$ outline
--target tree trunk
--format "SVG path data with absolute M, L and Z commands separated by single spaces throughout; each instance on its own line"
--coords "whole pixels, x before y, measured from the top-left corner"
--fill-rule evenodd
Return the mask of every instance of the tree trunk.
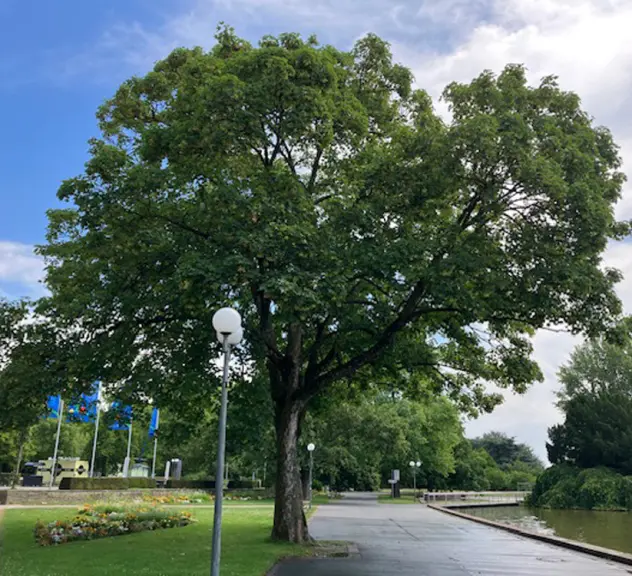
M 274 539 L 300 543 L 310 540 L 305 516 L 303 510 L 302 486 L 300 468 L 298 461 L 297 445 L 303 408 L 301 403 L 286 397 L 283 401 L 277 401 L 276 411 L 277 467 L 274 522 L 272 535 Z

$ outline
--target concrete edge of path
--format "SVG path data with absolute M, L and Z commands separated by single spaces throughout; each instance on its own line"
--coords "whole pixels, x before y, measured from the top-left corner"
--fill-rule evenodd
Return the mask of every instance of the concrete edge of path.
M 593 545 L 558 537 L 541 534 L 529 531 L 509 525 L 467 514 L 457 510 L 433 504 L 428 504 L 429 508 L 464 519 L 468 520 L 509 532 L 528 538 L 572 550 L 580 552 L 603 559 L 614 561 L 628 565 L 632 565 L 632 555 Z

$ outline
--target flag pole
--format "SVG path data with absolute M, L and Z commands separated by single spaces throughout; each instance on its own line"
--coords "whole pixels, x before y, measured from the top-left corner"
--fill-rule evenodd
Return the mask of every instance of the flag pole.
M 124 477 L 129 477 L 130 469 L 129 471 L 130 465 L 131 446 L 132 438 L 132 427 L 133 421 L 131 417 L 130 419 L 128 429 L 129 430 L 128 437 L 127 454 L 124 465 Z
M 95 431 L 92 452 L 90 468 L 89 476 L 90 478 L 94 477 L 94 469 L 98 436 L 100 417 L 101 393 L 101 382 L 99 382 L 97 394 L 97 410 L 96 414 Z
M 154 449 L 153 454 L 152 467 L 151 478 L 155 478 L 156 461 L 157 455 L 158 434 L 159 420 L 159 410 L 157 407 L 156 412 L 156 420 L 154 430 Z
M 58 406 L 58 421 L 56 437 L 53 456 L 50 475 L 51 475 L 49 487 L 52 488 L 54 484 L 55 471 L 56 467 L 58 448 L 60 439 L 61 425 L 63 416 L 64 408 L 64 402 L 61 397 Z

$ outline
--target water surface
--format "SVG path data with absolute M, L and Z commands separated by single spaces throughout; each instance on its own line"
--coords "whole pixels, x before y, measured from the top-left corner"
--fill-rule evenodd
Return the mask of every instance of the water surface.
M 613 512 L 578 510 L 555 510 L 533 509 L 522 506 L 504 506 L 491 508 L 460 508 L 459 511 L 491 520 L 512 525 L 530 531 L 579 541 L 632 554 L 632 512 Z

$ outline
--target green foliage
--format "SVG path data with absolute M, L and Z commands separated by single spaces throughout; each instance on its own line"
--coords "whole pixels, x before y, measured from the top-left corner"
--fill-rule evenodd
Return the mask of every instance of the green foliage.
M 514 439 L 498 432 L 490 432 L 482 437 L 471 440 L 464 439 L 455 450 L 455 472 L 450 475 L 445 483 L 440 482 L 438 487 L 445 486 L 453 489 L 481 491 L 486 490 L 516 490 L 520 484 L 529 484 L 534 483 L 538 474 L 542 471 L 543 467 L 539 460 L 533 453 L 532 449 L 526 445 L 516 443 Z
M 542 463 L 535 455 L 530 447 L 524 444 L 517 443 L 514 438 L 510 437 L 503 433 L 492 431 L 472 440 L 474 448 L 482 448 L 486 450 L 494 460 L 501 468 L 506 469 L 516 463 L 523 463 L 537 472 L 541 471 L 543 467 Z
M 628 340 L 622 347 L 595 340 L 578 347 L 573 354 L 569 365 L 560 369 L 560 376 L 563 386 L 560 396 L 560 405 L 565 415 L 565 423 L 549 428 L 548 456 L 551 463 L 569 463 L 580 468 L 608 467 L 625 475 L 632 475 L 632 364 L 630 360 L 632 345 Z
M 614 510 L 632 510 L 632 477 L 624 476 L 606 468 L 597 468 L 581 470 L 567 465 L 557 465 L 549 468 L 538 477 L 529 501 L 531 505 L 540 507 L 553 508 L 568 508 Z
M 452 83 L 444 92 L 454 120 L 447 125 L 436 116 L 426 92 L 411 89 L 411 72 L 393 63 L 387 42 L 371 35 L 360 40 L 349 54 L 293 36 L 267 37 L 255 48 L 225 27 L 212 51 L 178 48 L 144 77 L 129 78 L 98 112 L 102 136 L 93 141 L 85 173 L 62 183 L 58 196 L 72 207 L 50 211 L 48 243 L 40 249 L 49 264 L 47 282 L 53 295 L 39 307 L 61 325 L 83 327 L 69 347 L 79 359 L 71 367 L 86 380 L 127 381 L 129 395 L 152 394 L 161 405 L 208 402 L 215 334 L 208 321 L 209 311 L 229 302 L 239 307 L 245 318 L 249 353 L 256 362 L 266 363 L 283 390 L 298 384 L 304 402 L 334 382 L 356 373 L 402 366 L 447 390 L 469 410 L 490 410 L 500 399 L 486 394 L 481 378 L 520 391 L 542 375 L 530 358 L 529 334 L 545 324 L 566 323 L 573 331 L 597 333 L 611 327 L 621 308 L 612 288 L 620 274 L 599 267 L 599 256 L 609 240 L 628 231 L 614 220 L 612 209 L 623 182 L 617 150 L 607 130 L 593 127 L 575 95 L 561 91 L 551 76 L 529 88 L 523 67 L 509 65 L 498 77 L 486 72 L 469 84 Z M 290 385 L 287 366 L 297 366 L 301 376 Z
M 147 478 L 121 478 L 114 477 L 110 478 L 63 478 L 60 482 L 59 490 L 117 490 L 140 489 L 147 489 L 156 488 L 156 484 L 155 480 Z
M 424 401 L 414 401 L 377 395 L 361 397 L 355 400 L 343 400 L 334 396 L 326 406 L 321 404 L 317 413 L 308 416 L 305 426 L 305 443 L 314 440 L 318 448 L 314 454 L 315 477 L 336 490 L 376 490 L 385 485 L 393 469 L 400 469 L 402 481 L 407 485 L 413 485 L 412 472 L 408 465 L 408 461 L 421 461 L 422 465 L 417 474 L 417 480 L 420 486 L 431 476 L 445 476 L 452 471 L 454 463 L 453 450 L 461 437 L 461 426 L 456 408 L 444 398 L 435 398 Z M 303 467 L 307 466 L 306 451 L 304 451 Z

